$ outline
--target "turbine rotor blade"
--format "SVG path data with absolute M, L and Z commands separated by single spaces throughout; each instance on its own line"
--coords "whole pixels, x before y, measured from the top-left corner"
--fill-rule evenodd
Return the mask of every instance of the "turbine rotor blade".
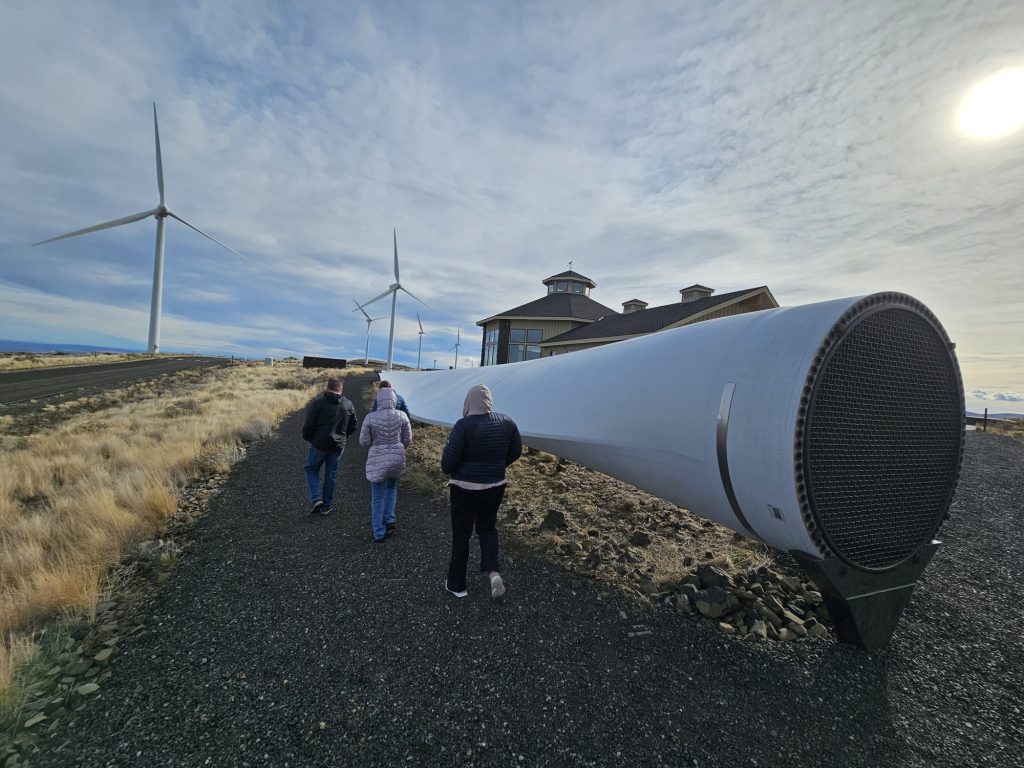
M 425 306 L 429 306 L 428 305 L 406 289 L 402 286 L 398 284 L 397 289 L 405 292 L 417 301 Z
M 165 204 L 165 195 L 163 173 L 161 148 L 160 143 L 156 108 L 155 101 L 153 107 L 154 127 L 156 154 L 156 159 L 157 179 L 160 202 L 161 205 Z
M 353 298 L 354 303 L 355 303 L 357 308 L 366 318 L 369 323 L 370 321 L 369 315 L 365 311 L 362 305 L 359 304 L 358 301 Z M 357 310 L 352 310 L 355 311 Z
M 393 229 L 394 241 L 394 265 L 395 279 L 396 283 L 400 283 L 399 272 L 399 266 L 397 244 L 397 231 Z
M 148 211 L 131 215 L 89 227 L 67 233 L 32 244 L 36 246 L 60 240 L 107 229 L 127 224 L 147 218 L 158 213 L 158 209 L 154 209 Z
M 246 257 L 208 234 L 204 232 L 177 215 L 168 211 L 168 215 L 182 223 L 208 239 L 243 259 L 245 261 L 249 261 Z
M 362 306 L 365 307 L 391 294 L 395 289 L 388 287 L 390 288 L 369 301 L 365 302 Z
M 419 316 L 417 311 L 416 315 L 419 327 L 420 333 L 424 333 L 423 327 Z

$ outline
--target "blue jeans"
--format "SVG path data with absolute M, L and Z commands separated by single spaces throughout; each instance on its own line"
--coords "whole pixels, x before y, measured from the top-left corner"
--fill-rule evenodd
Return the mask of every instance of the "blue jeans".
M 371 518 L 374 539 L 383 539 L 387 531 L 386 526 L 395 524 L 395 509 L 397 500 L 398 478 L 392 478 L 377 482 L 371 482 Z
M 310 444 L 304 470 L 309 492 L 309 501 L 314 502 L 321 499 L 327 508 L 331 506 L 335 485 L 338 463 L 344 451 L 322 451 Z M 321 467 L 325 467 L 323 483 L 321 489 L 320 474 Z

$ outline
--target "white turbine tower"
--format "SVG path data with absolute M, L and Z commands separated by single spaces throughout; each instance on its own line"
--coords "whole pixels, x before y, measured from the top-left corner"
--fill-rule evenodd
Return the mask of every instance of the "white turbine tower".
M 398 291 L 403 291 L 425 306 L 428 306 L 400 284 L 399 265 L 397 245 L 397 234 L 395 230 L 394 235 L 394 268 L 395 280 L 386 291 L 361 305 L 361 309 L 390 294 L 392 298 L 391 319 L 386 370 L 391 370 L 393 365 L 394 345 L 394 334 Z
M 57 236 L 32 244 L 36 246 L 127 224 L 150 217 L 156 218 L 157 226 L 148 346 L 148 352 L 152 354 L 159 351 L 159 346 L 165 237 L 165 217 L 172 217 L 227 250 L 244 259 L 239 253 L 199 229 L 171 211 L 166 204 L 161 153 L 156 107 L 154 102 L 153 111 L 156 158 L 157 182 L 159 194 L 159 203 L 156 208 Z
M 455 345 L 449 349 L 455 351 L 455 359 L 454 370 L 455 368 L 457 371 L 458 363 L 459 350 L 461 346 L 461 342 L 460 335 L 461 331 L 457 327 L 457 341 Z
M 381 317 L 371 318 L 365 311 L 362 305 L 360 305 L 354 298 L 353 300 L 360 312 L 364 315 L 367 326 L 366 335 L 366 345 L 364 355 L 364 365 L 368 365 L 368 352 L 370 333 L 370 327 L 372 322 L 386 318 Z
M 423 327 L 418 313 L 416 313 L 417 320 L 419 327 L 419 340 L 417 360 L 417 370 L 421 370 L 420 362 L 422 347 L 422 336 L 428 332 L 423 331 Z

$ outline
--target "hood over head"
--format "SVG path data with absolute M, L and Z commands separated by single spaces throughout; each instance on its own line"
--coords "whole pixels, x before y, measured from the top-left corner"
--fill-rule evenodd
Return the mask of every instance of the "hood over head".
M 478 415 L 485 414 L 493 412 L 493 408 L 491 392 L 487 386 L 482 384 L 478 384 L 470 388 L 465 399 L 463 411 L 463 416 Z
M 394 389 L 388 388 L 382 388 L 377 392 L 376 400 L 378 409 L 396 409 L 397 398 Z

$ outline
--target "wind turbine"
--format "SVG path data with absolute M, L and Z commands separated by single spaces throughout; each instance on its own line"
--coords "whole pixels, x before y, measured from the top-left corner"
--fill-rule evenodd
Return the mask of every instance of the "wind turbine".
M 131 223 L 153 216 L 157 220 L 157 226 L 148 346 L 148 352 L 152 354 L 159 351 L 164 252 L 165 248 L 165 218 L 169 217 L 173 218 L 229 251 L 244 259 L 239 253 L 196 227 L 171 211 L 166 204 L 160 143 L 156 107 L 154 102 L 153 109 L 157 179 L 159 195 L 159 203 L 156 208 L 57 236 L 32 244 L 36 246 Z
M 367 326 L 366 335 L 366 346 L 364 354 L 364 365 L 368 364 L 368 351 L 370 332 L 370 327 L 372 322 L 383 319 L 383 317 L 371 318 L 365 311 L 362 305 L 360 305 L 354 298 L 353 300 L 360 312 L 364 315 Z
M 457 342 L 450 350 L 455 350 L 455 363 L 454 367 L 457 371 L 459 350 L 461 346 L 460 333 L 460 329 L 457 328 Z
M 423 327 L 419 316 L 416 312 L 417 321 L 419 325 L 419 342 L 417 360 L 417 370 L 421 370 L 420 365 L 420 361 L 422 346 L 422 336 L 426 333 L 423 329 Z
M 397 234 L 394 230 L 394 266 L 395 282 L 391 284 L 387 290 L 369 301 L 365 302 L 360 308 L 361 309 L 390 294 L 392 297 L 391 320 L 386 370 L 392 370 L 394 350 L 394 334 L 398 291 L 403 291 L 425 306 L 428 306 L 400 284 L 399 265 L 397 245 Z

